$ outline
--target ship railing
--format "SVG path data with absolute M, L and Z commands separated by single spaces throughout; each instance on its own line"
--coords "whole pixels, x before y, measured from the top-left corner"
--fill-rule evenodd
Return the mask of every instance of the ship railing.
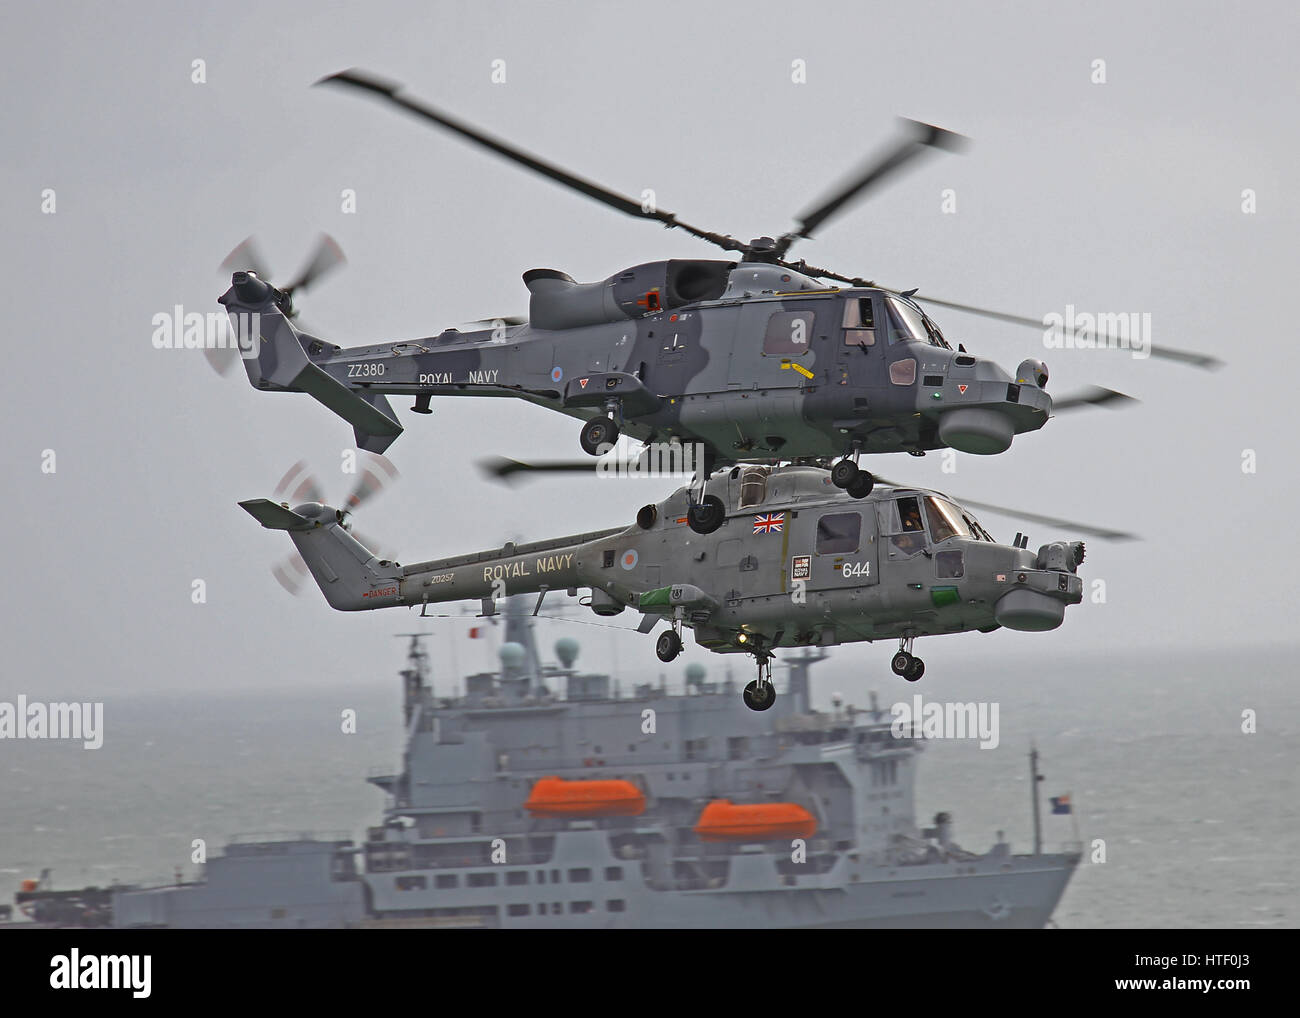
M 279 831 L 277 832 L 242 832 L 232 835 L 227 842 L 232 845 L 243 845 L 253 843 L 280 843 L 304 841 L 327 842 L 352 842 L 353 834 L 345 831 L 307 831 L 293 832 Z

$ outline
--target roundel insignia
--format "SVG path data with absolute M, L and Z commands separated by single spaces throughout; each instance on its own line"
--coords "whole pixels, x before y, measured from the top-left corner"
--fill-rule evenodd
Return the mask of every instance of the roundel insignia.
M 621 560 L 622 569 L 630 570 L 635 567 L 639 559 L 638 552 L 634 549 L 630 549 L 623 553 Z
M 561 367 L 555 366 L 552 371 L 550 376 L 553 381 L 558 383 L 563 379 L 563 372 Z

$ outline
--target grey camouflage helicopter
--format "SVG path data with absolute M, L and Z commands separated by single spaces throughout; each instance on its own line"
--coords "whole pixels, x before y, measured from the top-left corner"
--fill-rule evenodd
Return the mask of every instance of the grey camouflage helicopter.
M 586 603 L 598 616 L 615 616 L 629 607 L 643 614 L 638 630 L 647 634 L 662 621 L 670 626 L 657 637 L 656 655 L 666 663 L 681 653 L 683 628 L 693 628 L 697 644 L 717 653 L 749 653 L 758 664 L 758 677 L 743 690 L 749 708 L 767 710 L 775 698 L 770 665 L 776 648 L 898 639 L 891 669 L 912 682 L 923 676 L 924 663 L 911 652 L 916 637 L 974 631 L 1046 631 L 1061 625 L 1066 607 L 1082 600 L 1083 542 L 1050 542 L 1031 553 L 1022 534 L 1009 545 L 996 543 L 966 506 L 936 491 L 880 485 L 861 501 L 833 485 L 829 471 L 818 467 L 743 465 L 718 473 L 707 482 L 707 495 L 723 506 L 723 522 L 707 535 L 696 534 L 685 524 L 694 493 L 685 486 L 663 501 L 642 507 L 632 525 L 406 565 L 378 557 L 352 536 L 350 514 L 313 500 L 294 506 L 257 498 L 239 504 L 266 528 L 287 531 L 329 604 L 341 612 L 419 605 L 480 599 L 484 616 L 495 615 L 495 601 L 508 595 L 538 593 L 536 615 L 547 592 L 591 589 Z M 1112 540 L 1133 535 L 1045 517 L 1030 517 Z
M 344 349 L 294 326 L 293 293 L 310 275 L 281 290 L 255 267 L 234 272 L 230 289 L 220 298 L 239 331 L 246 374 L 257 389 L 308 393 L 354 426 L 357 447 L 382 454 L 403 430 L 387 396 L 411 395 L 414 413 L 429 414 L 432 396 L 514 397 L 583 420 L 580 446 L 593 457 L 610 448 L 621 432 L 644 443 L 693 444 L 701 449 L 699 481 L 732 464 L 807 461 L 834 466 L 833 483 L 859 499 L 871 494 L 874 477 L 858 465 L 860 455 L 902 451 L 919 456 L 943 446 L 978 455 L 1006 451 L 1015 435 L 1040 429 L 1053 413 L 1130 398 L 1099 387 L 1053 401 L 1046 391 L 1048 368 L 1035 357 L 1022 361 L 1014 377 L 991 361 L 951 347 L 912 290 L 902 292 L 786 258 L 790 248 L 890 175 L 932 150 L 956 150 L 964 139 L 943 129 L 909 121 L 909 134 L 803 217 L 795 231 L 745 242 L 687 224 L 673 214 L 603 188 L 473 128 L 361 72 L 347 71 L 322 81 L 367 92 L 623 213 L 655 221 L 739 254 L 738 260 L 672 259 L 640 264 L 595 283 L 580 284 L 558 269 L 532 269 L 522 277 L 530 293 L 528 321 L 498 319 L 488 328 Z M 925 297 L 932 303 L 1041 329 L 1043 322 Z M 1209 368 L 1214 358 L 1153 346 L 1151 354 Z M 688 511 L 693 529 L 718 521 L 698 500 Z M 311 265 L 332 264 L 324 248 Z

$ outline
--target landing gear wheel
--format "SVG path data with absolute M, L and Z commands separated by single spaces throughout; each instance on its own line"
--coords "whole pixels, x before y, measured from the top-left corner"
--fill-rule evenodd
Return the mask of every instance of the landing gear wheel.
M 911 654 L 901 650 L 893 656 L 891 663 L 891 669 L 897 675 L 905 677 L 914 660 Z
M 721 499 L 714 495 L 706 495 L 701 503 L 692 505 L 688 508 L 687 520 L 690 527 L 695 533 L 706 534 L 711 533 L 717 530 L 725 519 L 725 506 Z
M 756 680 L 749 683 L 743 690 L 743 700 L 748 708 L 755 711 L 764 711 L 770 708 L 775 702 L 776 694 L 774 686 L 769 682 L 761 682 Z
M 600 446 L 615 443 L 619 437 L 620 429 L 617 423 L 609 417 L 598 417 L 588 421 L 583 427 L 580 436 L 580 443 L 584 451 L 593 456 L 600 455 Z
M 917 657 L 913 657 L 903 676 L 908 682 L 916 682 L 922 677 L 925 671 L 925 666 L 923 661 Z
M 860 468 L 852 460 L 844 459 L 836 463 L 831 470 L 831 480 L 836 487 L 847 490 L 860 474 Z
M 875 480 L 872 474 L 866 471 L 859 470 L 858 474 L 846 488 L 848 494 L 855 499 L 861 499 L 866 497 L 870 494 L 874 487 Z
M 660 661 L 667 663 L 674 660 L 680 653 L 682 649 L 682 641 L 679 635 L 673 630 L 668 630 L 660 635 L 656 644 L 656 653 Z

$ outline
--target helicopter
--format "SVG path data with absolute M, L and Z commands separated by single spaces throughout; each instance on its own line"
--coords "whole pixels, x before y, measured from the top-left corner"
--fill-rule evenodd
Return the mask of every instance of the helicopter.
M 787 258 L 791 245 L 814 234 L 854 200 L 930 151 L 958 151 L 966 139 L 942 128 L 906 120 L 905 136 L 799 219 L 793 232 L 745 241 L 685 223 L 673 213 L 604 188 L 457 120 L 367 73 L 351 69 L 318 82 L 365 92 L 627 215 L 648 219 L 738 254 L 735 260 L 674 258 L 638 264 L 593 283 L 580 283 L 557 269 L 535 268 L 522 275 L 530 296 L 528 319 L 501 317 L 482 329 L 449 328 L 428 338 L 344 348 L 296 327 L 293 294 L 306 276 L 281 289 L 273 284 L 245 241 L 246 267 L 232 273 L 230 288 L 219 298 L 240 335 L 244 366 L 252 386 L 265 391 L 306 392 L 354 426 L 357 447 L 381 454 L 404 430 L 387 396 L 412 396 L 414 413 L 430 414 L 432 396 L 514 397 L 582 420 L 578 443 L 589 456 L 599 456 L 623 434 L 645 443 L 695 443 L 703 450 L 700 478 L 737 463 L 817 460 L 834 463 L 834 484 L 860 499 L 870 494 L 875 477 L 859 465 L 861 455 L 903 451 L 918 456 L 942 447 L 986 456 L 1006 451 L 1015 436 L 1040 429 L 1054 413 L 1131 398 L 1099 386 L 1053 400 L 1047 393 L 1048 369 L 1039 358 L 1026 358 L 1012 376 L 992 361 L 952 347 L 922 302 L 1043 329 L 1043 322 L 889 288 Z M 1208 368 L 1218 365 L 1214 358 L 1153 345 L 1150 354 Z M 323 248 L 311 265 L 334 264 Z
M 1067 606 L 1081 602 L 1084 542 L 1051 541 L 1032 553 L 1023 534 L 1010 545 L 996 543 L 967 507 L 940 492 L 881 483 L 862 501 L 833 484 L 830 471 L 810 465 L 745 465 L 717 473 L 706 482 L 706 497 L 722 507 L 720 522 L 706 535 L 686 527 L 688 507 L 695 496 L 690 484 L 638 511 L 634 524 L 407 565 L 378 557 L 351 534 L 351 513 L 312 500 L 292 507 L 263 498 L 238 503 L 265 528 L 287 532 L 331 608 L 348 612 L 400 606 L 421 608 L 444 602 L 481 600 L 483 616 L 491 616 L 500 597 L 537 593 L 536 614 L 548 592 L 591 590 L 584 604 L 600 617 L 613 617 L 630 608 L 643 614 L 637 629 L 642 635 L 667 622 L 655 643 L 658 660 L 669 663 L 683 650 L 683 630 L 690 627 L 698 645 L 716 653 L 750 653 L 757 663 L 758 677 L 744 688 L 744 702 L 753 710 L 767 710 L 775 700 L 770 667 L 776 648 L 897 639 L 892 671 L 912 682 L 924 675 L 924 662 L 911 651 L 919 636 L 1007 629 L 1036 632 L 1060 626 Z M 1130 539 L 1132 534 L 1039 517 L 1109 539 Z

